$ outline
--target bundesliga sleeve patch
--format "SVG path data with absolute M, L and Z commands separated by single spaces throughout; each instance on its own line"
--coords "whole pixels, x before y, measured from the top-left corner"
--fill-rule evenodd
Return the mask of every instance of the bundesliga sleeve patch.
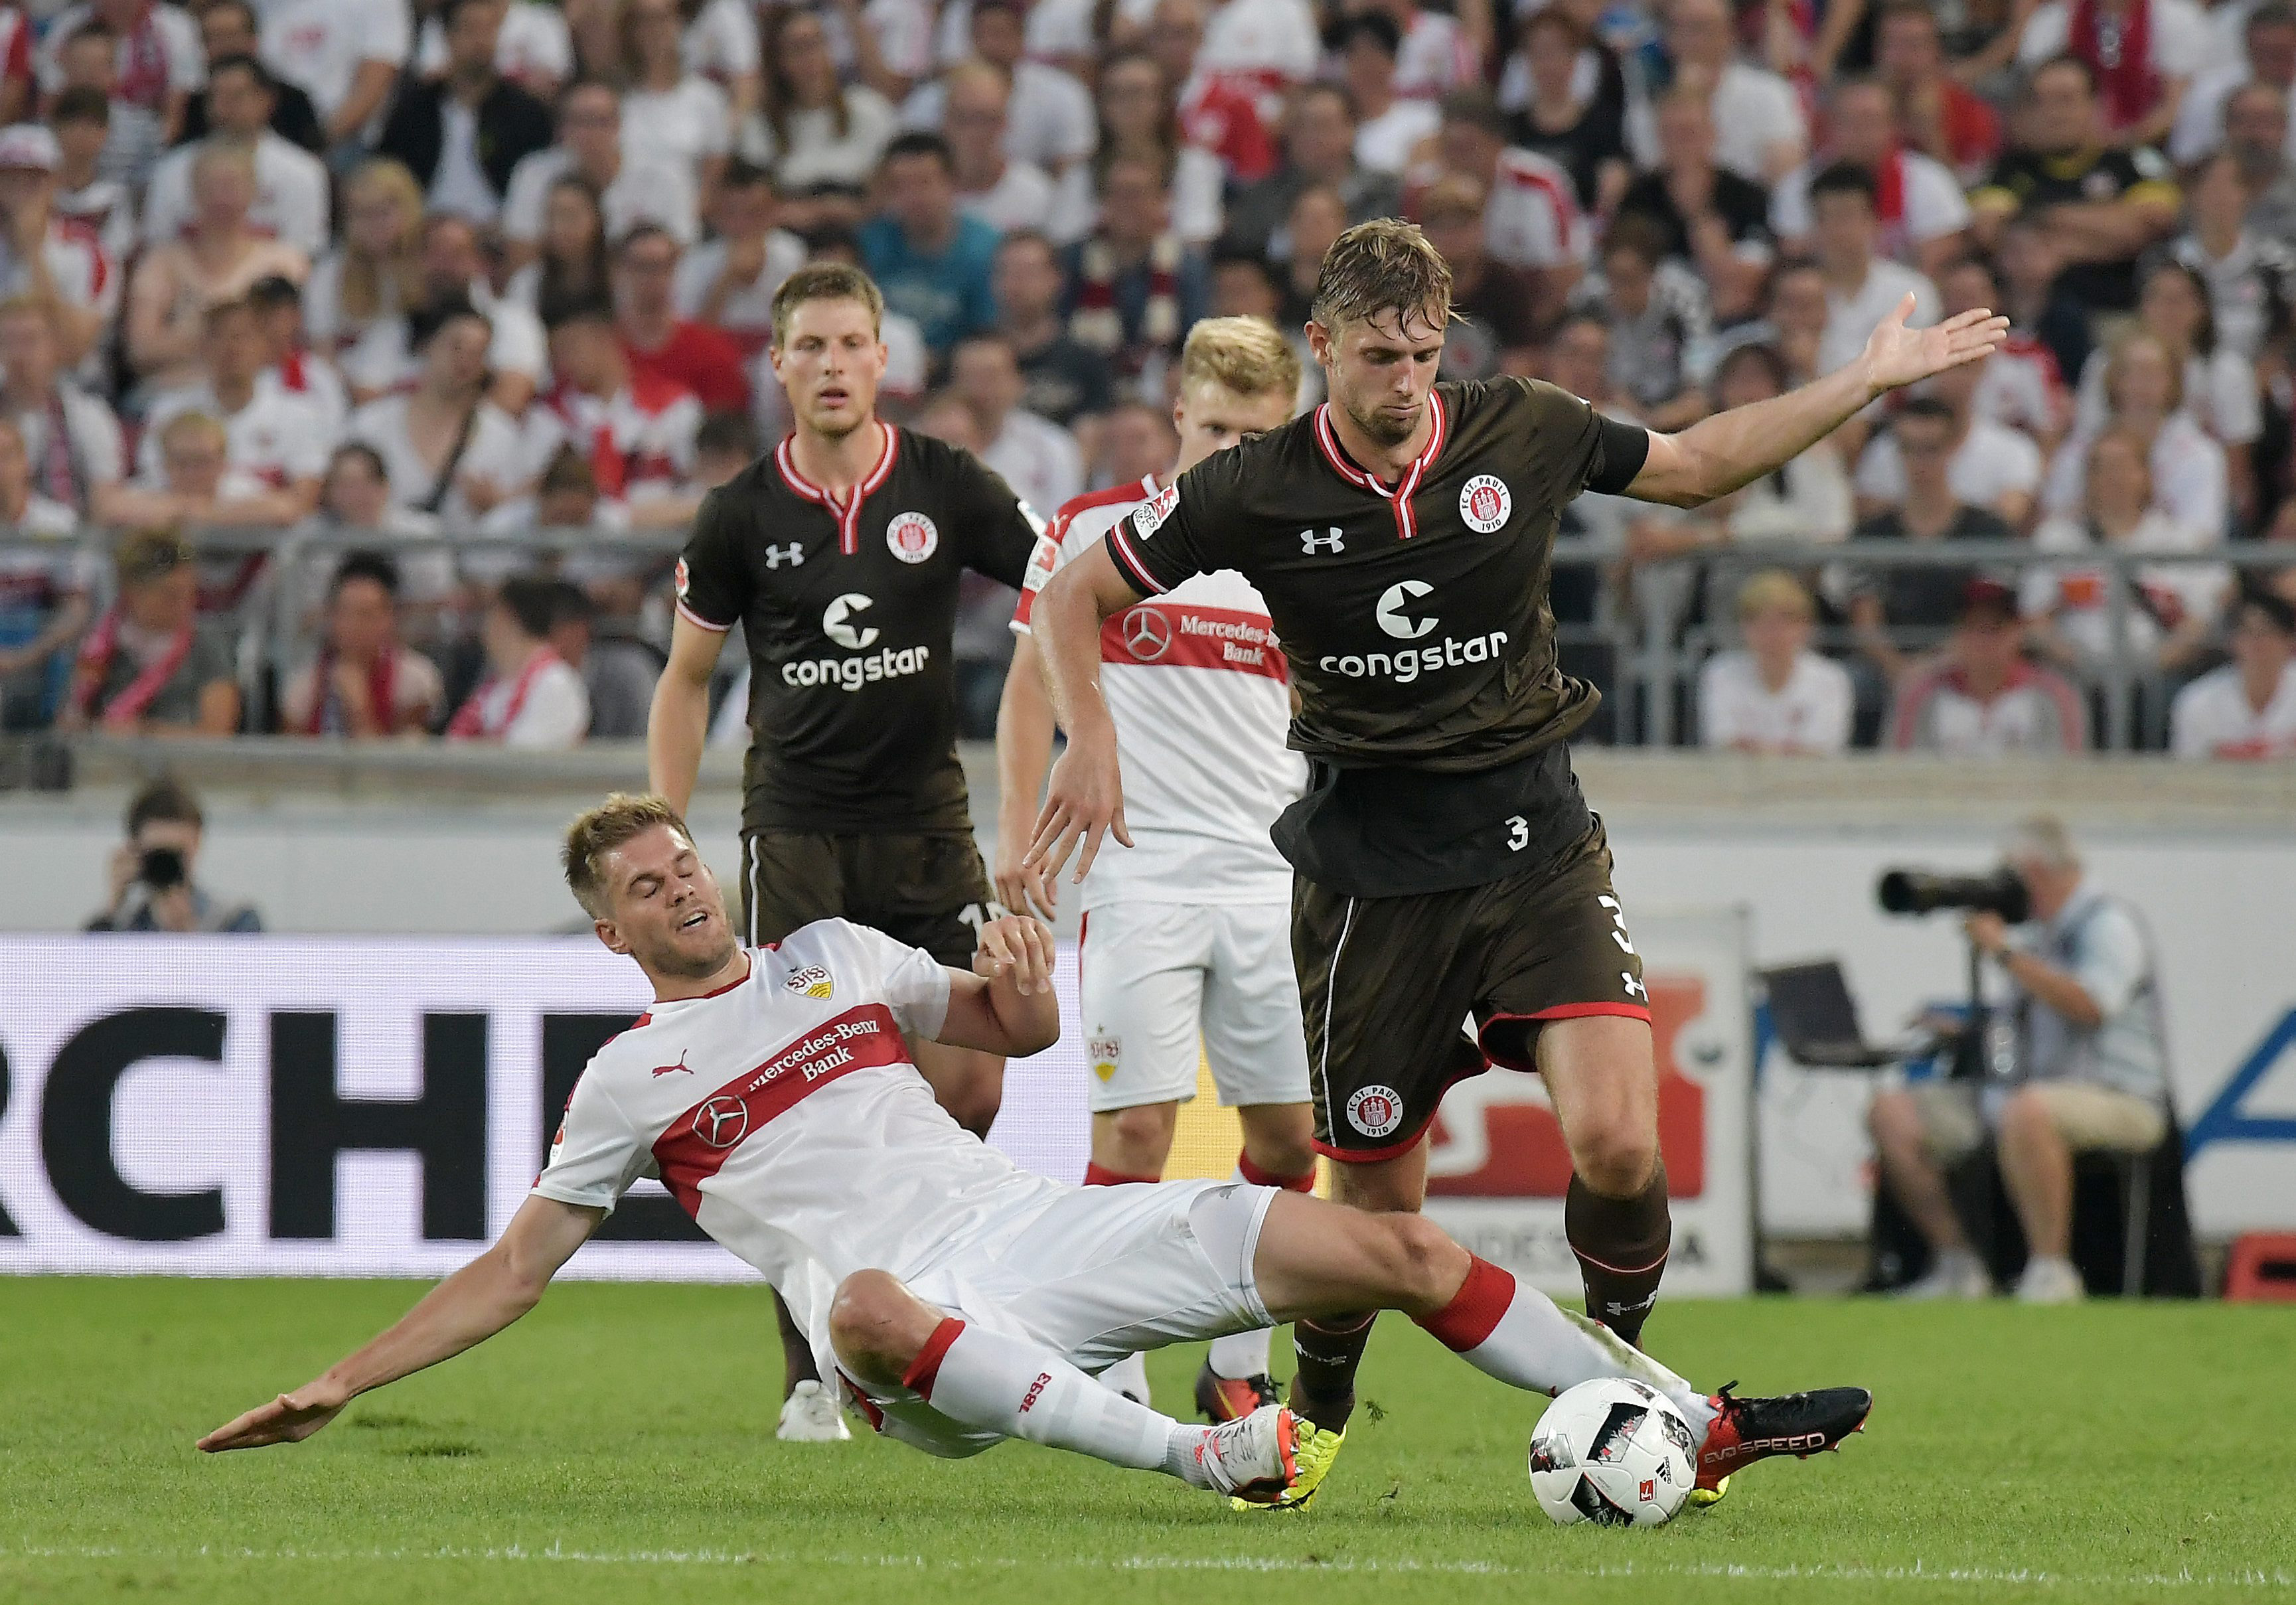
M 1176 507 L 1180 495 L 1179 486 L 1174 484 L 1167 487 L 1136 510 L 1131 519 L 1136 534 L 1144 538 L 1152 535 L 1170 515 Z
M 675 592 L 676 598 L 683 601 L 688 597 L 690 587 L 690 574 L 686 560 L 682 555 L 676 561 L 674 572 Z

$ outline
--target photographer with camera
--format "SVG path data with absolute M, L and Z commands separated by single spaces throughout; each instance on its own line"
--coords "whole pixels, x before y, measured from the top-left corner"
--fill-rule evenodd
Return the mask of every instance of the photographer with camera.
M 2084 1282 L 2069 1258 L 2074 1156 L 2083 1152 L 2147 1153 L 2162 1141 L 2168 1124 L 2165 1036 L 2152 946 L 2136 911 L 2093 883 L 2061 822 L 2043 815 L 2021 823 L 2009 842 L 2007 872 L 1994 881 L 1953 881 L 1901 871 L 1883 878 L 1882 903 L 1894 913 L 1964 907 L 1964 929 L 1975 952 L 1997 963 L 2011 985 L 2008 1001 L 1983 1013 L 1982 1076 L 1929 1081 L 1877 1093 L 1867 1117 L 1884 1183 L 1931 1246 L 1931 1271 L 1902 1291 L 1906 1298 L 1984 1297 L 1993 1290 L 1988 1270 L 1966 1238 L 1948 1192 L 1945 1172 L 1992 1138 L 2004 1182 L 2023 1229 L 2030 1254 L 2014 1292 L 2025 1303 L 2063 1303 L 2081 1298 Z
M 127 839 L 112 853 L 110 866 L 112 903 L 84 927 L 89 932 L 258 933 L 263 927 L 252 905 L 221 904 L 197 885 L 194 874 L 203 829 L 202 812 L 188 790 L 169 778 L 150 783 L 131 800 L 126 817 Z

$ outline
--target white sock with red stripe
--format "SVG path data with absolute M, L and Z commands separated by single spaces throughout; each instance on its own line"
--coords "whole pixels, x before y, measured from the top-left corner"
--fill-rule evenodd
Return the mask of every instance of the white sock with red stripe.
M 1228 1380 L 1245 1380 L 1270 1372 L 1270 1329 L 1262 1329 L 1213 1339 L 1207 1359 L 1214 1376 Z M 1247 1153 L 1240 1154 L 1234 1179 L 1250 1185 L 1275 1187 L 1303 1193 L 1312 1192 L 1316 1175 L 1312 1166 L 1304 1173 L 1288 1177 L 1261 1169 Z
M 1183 1424 L 1124 1397 L 1076 1368 L 1051 1348 L 949 1318 L 941 1322 L 903 1378 L 905 1386 L 925 1397 L 940 1413 L 963 1424 L 1093 1456 L 1112 1464 L 1169 1473 L 1201 1488 L 1213 1486 L 1193 1453 L 1210 1429 Z
M 1694 1432 L 1702 1436 L 1716 1413 L 1707 1397 L 1682 1378 L 1620 1339 L 1602 1324 L 1562 1310 L 1535 1289 L 1518 1285 L 1509 1272 L 1473 1257 L 1465 1282 L 1448 1306 L 1416 1322 L 1471 1364 L 1513 1387 L 1554 1395 L 1589 1379 L 1625 1376 L 1644 1382 L 1666 1396 L 1686 1416 Z

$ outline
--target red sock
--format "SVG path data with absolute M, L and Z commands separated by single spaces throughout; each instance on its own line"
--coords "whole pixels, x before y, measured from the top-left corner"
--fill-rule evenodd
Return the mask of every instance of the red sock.
M 1478 1257 L 1471 1257 L 1471 1264 L 1464 1283 L 1448 1305 L 1431 1314 L 1414 1318 L 1416 1322 L 1455 1352 L 1464 1354 L 1480 1346 L 1494 1331 L 1515 1298 L 1515 1282 L 1510 1273 Z
M 1083 1183 L 1085 1186 L 1103 1186 L 1137 1183 L 1155 1183 L 1160 1180 L 1160 1176 L 1131 1175 L 1118 1172 L 1101 1166 L 1095 1162 L 1088 1162 Z
M 1247 1151 L 1239 1155 L 1237 1165 L 1238 1174 L 1246 1183 L 1257 1186 L 1269 1186 L 1302 1193 L 1312 1192 L 1316 1179 L 1316 1171 L 1312 1162 L 1306 1171 L 1294 1175 L 1285 1176 L 1264 1169 L 1254 1162 Z

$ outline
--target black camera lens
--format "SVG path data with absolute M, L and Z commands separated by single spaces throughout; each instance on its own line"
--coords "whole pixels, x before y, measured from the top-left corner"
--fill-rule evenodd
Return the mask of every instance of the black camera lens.
M 153 891 L 166 891 L 183 885 L 187 880 L 186 865 L 181 850 L 170 848 L 156 848 L 144 850 L 139 860 L 139 879 Z

